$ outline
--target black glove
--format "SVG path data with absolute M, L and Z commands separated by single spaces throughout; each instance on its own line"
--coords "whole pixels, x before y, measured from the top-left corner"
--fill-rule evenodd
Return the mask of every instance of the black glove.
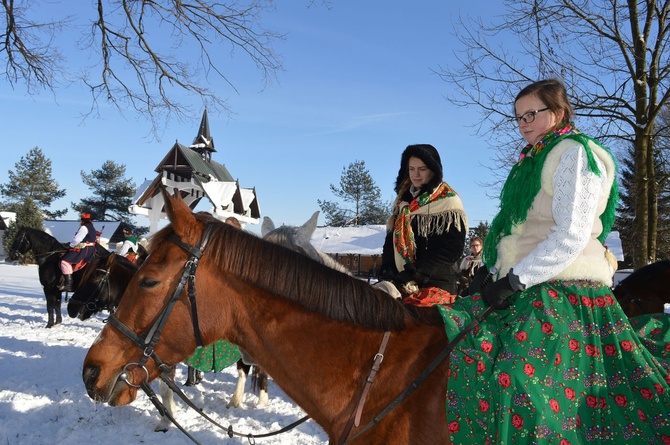
M 397 273 L 395 266 L 387 266 L 382 268 L 379 278 L 383 281 L 393 281 Z
M 482 297 L 487 305 L 496 309 L 504 309 L 510 306 L 511 302 L 509 298 L 516 292 L 510 282 L 509 274 L 504 277 L 492 283 L 485 285 L 481 292 Z
M 482 287 L 487 283 L 483 283 L 487 278 L 489 274 L 489 269 L 483 265 L 478 268 L 471 280 L 469 287 L 466 291 L 466 295 L 472 295 L 476 293 L 481 293 Z
M 416 268 L 413 263 L 409 263 L 404 265 L 404 270 L 397 274 L 393 281 L 399 284 L 405 284 L 410 281 L 414 281 L 416 276 Z

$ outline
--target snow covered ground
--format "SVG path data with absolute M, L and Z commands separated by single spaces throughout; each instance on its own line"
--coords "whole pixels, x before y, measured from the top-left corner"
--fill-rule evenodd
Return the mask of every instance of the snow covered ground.
M 81 378 L 82 364 L 86 352 L 102 327 L 104 315 L 84 321 L 69 318 L 63 302 L 63 325 L 46 330 L 46 306 L 35 266 L 20 266 L 0 262 L 0 445 L 80 444 L 93 442 L 105 445 L 118 444 L 144 444 L 178 445 L 193 443 L 174 426 L 166 434 L 153 431 L 159 419 L 155 408 L 142 392 L 130 406 L 115 407 L 93 402 L 87 395 Z M 243 407 L 226 409 L 226 404 L 233 392 L 236 381 L 236 370 L 234 365 L 220 373 L 209 373 L 198 387 L 182 387 L 183 391 L 208 414 L 224 426 L 232 425 L 235 431 L 259 434 L 280 429 L 305 415 L 270 379 L 269 385 L 270 403 L 267 408 L 255 408 L 257 397 L 248 392 Z M 176 419 L 203 445 L 218 443 L 243 444 L 249 443 L 245 438 L 228 438 L 226 433 L 217 429 L 177 399 Z M 256 444 L 327 444 L 327 438 L 320 427 L 310 420 L 290 431 L 270 438 L 256 440 Z M 186 366 L 180 365 L 177 372 L 177 382 L 181 385 L 185 380 Z

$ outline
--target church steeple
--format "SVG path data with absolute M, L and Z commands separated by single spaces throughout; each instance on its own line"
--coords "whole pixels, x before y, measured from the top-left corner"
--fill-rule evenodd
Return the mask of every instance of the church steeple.
M 211 137 L 208 119 L 207 111 L 205 108 L 198 132 L 198 134 L 195 138 L 190 148 L 199 153 L 207 162 L 211 162 L 211 156 L 212 152 L 216 152 L 214 145 L 213 138 Z

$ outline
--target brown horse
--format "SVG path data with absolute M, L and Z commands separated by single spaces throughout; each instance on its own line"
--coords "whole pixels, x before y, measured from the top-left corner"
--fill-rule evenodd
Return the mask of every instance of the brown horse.
M 356 437 L 356 431 L 368 424 L 417 378 L 444 349 L 448 342 L 441 317 L 436 309 L 408 307 L 361 281 L 323 265 L 305 256 L 236 229 L 203 214 L 194 214 L 182 200 L 164 194 L 170 224 L 153 236 L 149 249 L 150 255 L 132 279 L 114 317 L 115 321 L 106 325 L 84 360 L 82 377 L 90 398 L 115 406 L 129 404 L 135 399 L 138 385 L 159 375 L 158 363 L 176 364 L 195 351 L 197 335 L 206 344 L 220 338 L 228 338 L 245 350 L 272 375 L 276 383 L 326 431 L 332 444 L 344 442 L 345 437 L 354 437 L 352 444 L 403 444 L 426 445 L 450 443 L 445 410 L 448 361 L 443 361 L 413 393 L 361 435 Z M 391 333 L 380 368 L 363 404 L 358 403 L 373 362 L 379 363 L 380 344 L 386 330 Z M 195 275 L 196 317 L 192 316 L 187 287 L 189 271 Z M 360 423 L 348 434 L 348 426 L 360 405 Z
M 662 260 L 645 266 L 636 270 L 616 285 L 613 289 L 614 294 L 625 313 L 630 318 L 644 314 L 657 313 L 662 313 L 664 310 L 664 303 L 670 303 L 670 292 L 667 287 L 670 282 L 670 261 Z

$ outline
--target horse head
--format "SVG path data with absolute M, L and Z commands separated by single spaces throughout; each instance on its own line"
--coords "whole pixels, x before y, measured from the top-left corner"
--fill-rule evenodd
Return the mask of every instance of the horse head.
M 111 322 L 104 327 L 99 338 L 90 349 L 84 361 L 83 379 L 89 395 L 94 400 L 108 403 L 113 406 L 127 404 L 135 400 L 137 389 L 141 383 L 150 381 L 157 377 L 161 372 L 155 360 L 149 358 L 148 348 L 143 348 L 126 335 L 131 332 L 144 336 L 172 298 L 179 298 L 183 288 L 173 276 L 179 276 L 189 260 L 190 253 L 183 249 L 179 244 L 195 246 L 198 242 L 205 225 L 201 218 L 197 219 L 189 207 L 180 199 L 173 198 L 164 191 L 165 207 L 171 224 L 155 234 L 148 249 L 151 254 L 130 280 L 115 314 L 110 317 Z M 181 346 L 183 342 L 180 335 L 163 336 L 152 351 L 164 363 L 176 365 L 190 354 L 189 346 Z M 185 333 L 183 327 L 191 325 L 190 309 L 188 305 L 174 304 L 161 329 Z M 114 327 L 114 320 L 122 320 L 124 328 Z M 233 227 L 222 223 L 223 230 L 236 231 Z M 208 314 L 208 309 L 201 304 L 198 310 Z M 203 282 L 199 275 L 198 288 L 202 288 Z M 170 241 L 174 235 L 180 244 Z M 148 344 L 152 339 L 144 338 Z M 156 333 L 157 340 L 160 333 Z
M 112 312 L 117 306 L 128 283 L 137 269 L 136 265 L 126 259 L 112 253 L 105 257 L 96 256 L 84 270 L 78 286 L 68 303 L 68 315 L 73 318 L 78 318 L 82 320 L 86 320 L 96 313 L 105 310 Z
M 31 251 L 31 245 L 30 240 L 27 234 L 27 227 L 21 227 L 15 235 L 14 239 L 10 248 L 8 252 L 8 258 L 13 261 L 21 260 L 30 249 Z
M 276 228 L 274 222 L 268 217 L 264 217 L 261 232 L 263 239 L 288 248 L 301 253 L 334 269 L 350 275 L 350 271 L 343 265 L 324 252 L 315 248 L 311 241 L 311 239 L 316 229 L 318 217 L 320 212 L 316 211 L 307 222 L 300 226 L 283 226 Z

